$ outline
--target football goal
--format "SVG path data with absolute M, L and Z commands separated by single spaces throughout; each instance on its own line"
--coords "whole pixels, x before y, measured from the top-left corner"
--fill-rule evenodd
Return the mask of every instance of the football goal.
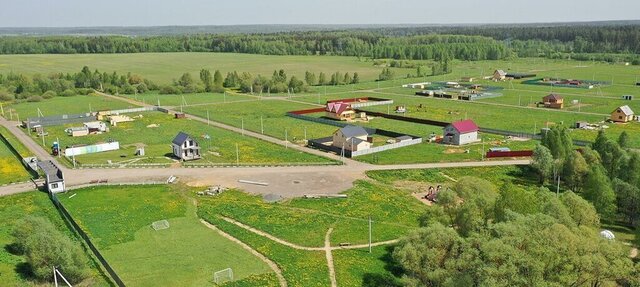
M 220 284 L 226 282 L 233 281 L 233 272 L 232 268 L 227 268 L 222 270 L 214 272 L 214 281 L 216 284 Z
M 152 228 L 156 231 L 164 229 L 168 229 L 170 226 L 168 221 L 166 220 L 161 220 L 152 223 Z

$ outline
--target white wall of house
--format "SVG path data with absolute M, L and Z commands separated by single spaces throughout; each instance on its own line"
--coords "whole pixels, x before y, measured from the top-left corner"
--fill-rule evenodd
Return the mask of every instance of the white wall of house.
M 47 187 L 49 192 L 54 193 L 64 192 L 65 188 L 65 185 L 63 180 L 62 182 L 48 183 L 47 182 Z

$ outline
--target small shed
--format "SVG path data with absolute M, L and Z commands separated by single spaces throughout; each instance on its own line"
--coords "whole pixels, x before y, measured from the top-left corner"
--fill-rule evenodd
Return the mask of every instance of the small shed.
M 557 94 L 550 94 L 544 97 L 543 96 L 543 101 L 544 107 L 549 108 L 558 109 L 562 109 L 564 106 L 564 98 L 561 96 Z
M 194 138 L 187 134 L 183 132 L 179 132 L 172 142 L 174 156 L 184 161 L 195 160 L 201 158 L 200 151 L 200 147 L 198 143 Z
M 421 90 L 423 91 L 419 91 L 415 93 L 415 95 L 420 96 L 433 96 L 434 94 L 434 92 L 430 90 Z
M 493 80 L 496 81 L 502 81 L 506 79 L 506 77 L 507 73 L 503 70 L 495 70 L 493 76 Z
M 576 121 L 574 128 L 578 129 L 582 129 L 586 128 L 589 124 L 588 122 L 584 121 L 578 121 L 577 123 Z
M 74 137 L 85 136 L 89 134 L 89 129 L 85 126 L 81 127 L 74 127 L 66 129 L 65 132 L 70 136 Z
M 186 118 L 186 115 L 183 113 L 175 113 L 174 116 L 175 119 L 182 119 Z
M 618 108 L 611 113 L 611 118 L 610 116 L 611 121 L 624 123 L 635 120 L 634 119 L 634 113 L 628 105 L 625 105 Z
M 623 100 L 627 100 L 630 101 L 634 99 L 634 96 L 632 95 L 623 95 L 622 98 Z
M 48 160 L 49 161 L 38 161 L 37 165 L 43 172 L 45 175 L 45 182 L 48 192 L 53 193 L 65 192 L 65 186 L 64 177 L 62 172 L 52 161 Z
M 479 141 L 478 134 L 479 128 L 474 121 L 470 120 L 464 120 L 462 121 L 454 122 L 448 125 L 444 128 L 444 132 L 443 143 L 448 144 L 458 145 L 462 145 L 471 143 Z

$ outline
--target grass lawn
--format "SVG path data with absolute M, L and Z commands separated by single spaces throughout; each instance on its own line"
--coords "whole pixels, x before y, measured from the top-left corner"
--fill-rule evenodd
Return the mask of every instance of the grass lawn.
M 170 115 L 157 112 L 146 112 L 136 114 L 144 116 L 132 122 L 122 123 L 115 127 L 110 127 L 110 132 L 97 135 L 90 135 L 82 137 L 69 137 L 64 131 L 67 127 L 77 126 L 81 124 L 70 124 L 63 126 L 55 126 L 44 128 L 50 134 L 44 139 L 48 149 L 52 142 L 59 138 L 63 147 L 80 144 L 94 144 L 102 142 L 106 142 L 110 139 L 120 142 L 121 150 L 77 156 L 76 160 L 82 164 L 106 164 L 109 159 L 115 164 L 140 163 L 172 163 L 171 154 L 171 141 L 180 130 L 192 135 L 201 143 L 203 159 L 197 163 L 236 164 L 236 144 L 238 144 L 240 164 L 259 163 L 292 163 L 315 162 L 329 162 L 328 159 L 304 153 L 229 131 L 209 126 L 203 123 L 188 119 L 176 120 Z M 142 157 L 135 157 L 136 146 L 144 145 L 146 155 Z M 204 139 L 203 135 L 211 135 L 211 141 Z M 159 126 L 155 128 L 146 127 L 154 124 Z M 42 143 L 41 139 L 34 138 L 37 142 Z
M 31 177 L 31 176 L 22 163 L 20 158 L 11 150 L 9 144 L 14 146 L 18 152 L 26 154 L 26 148 L 17 141 L 14 136 L 10 133 L 4 127 L 0 127 L 0 133 L 2 136 L 7 138 L 7 142 L 0 138 L 0 185 L 16 182 L 28 181 Z
M 267 265 L 241 247 L 202 225 L 196 215 L 196 208 L 191 200 L 180 194 L 181 187 L 162 186 L 95 187 L 72 191 L 59 197 L 74 217 L 89 235 L 125 283 L 132 286 L 201 286 L 213 284 L 212 272 L 227 268 L 232 268 L 236 279 L 243 279 L 253 275 L 263 274 L 271 272 Z M 170 224 L 170 229 L 155 231 L 151 228 L 150 223 L 167 218 Z
M 122 109 L 136 107 L 126 102 L 91 94 L 89 95 L 79 95 L 71 97 L 55 97 L 50 99 L 46 99 L 40 102 L 22 102 L 12 104 L 4 108 L 5 116 L 6 119 L 21 120 L 25 120 L 29 117 L 38 117 L 38 107 L 44 116 L 50 116 L 66 114 L 80 114 L 92 111 Z M 9 109 L 13 110 L 13 113 L 9 113 Z
M 188 72 L 196 78 L 202 68 L 213 70 L 219 69 L 225 76 L 227 72 L 249 72 L 255 75 L 259 74 L 270 77 L 274 70 L 284 69 L 288 76 L 294 75 L 303 80 L 305 71 L 315 72 L 317 77 L 321 71 L 329 76 L 339 70 L 343 75 L 348 71 L 351 75 L 356 71 L 362 80 L 372 80 L 377 78 L 383 68 L 374 66 L 372 61 L 364 60 L 360 61 L 355 57 L 325 56 L 278 56 L 226 53 L 137 53 L 133 54 L 105 54 L 47 55 L 0 55 L 0 74 L 9 72 L 31 74 L 69 73 L 78 72 L 86 65 L 91 68 L 110 73 L 116 71 L 120 74 L 132 73 L 141 75 L 159 84 L 169 84 L 173 79 L 177 79 L 183 72 Z M 410 72 L 416 73 L 414 69 L 391 68 L 399 75 L 405 75 Z
M 25 260 L 24 256 L 12 254 L 8 251 L 7 245 L 14 243 L 11 233 L 17 221 L 29 215 L 43 217 L 49 220 L 62 232 L 71 238 L 79 245 L 82 243 L 78 240 L 67 227 L 57 211 L 53 206 L 46 194 L 36 191 L 32 192 L 2 197 L 0 197 L 0 218 L 2 218 L 0 226 L 0 260 L 0 281 L 2 286 L 52 286 L 47 284 L 35 282 L 29 279 L 24 268 Z M 91 261 L 87 254 L 87 261 L 91 271 L 89 278 L 76 286 L 111 286 L 108 282 L 99 272 L 96 265 Z

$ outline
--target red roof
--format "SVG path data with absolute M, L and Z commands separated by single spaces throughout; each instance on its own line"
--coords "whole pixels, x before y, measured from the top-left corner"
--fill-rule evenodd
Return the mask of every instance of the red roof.
M 341 102 L 331 102 L 326 104 L 326 111 L 340 115 L 346 111 L 351 109 L 351 105 L 347 103 Z
M 474 132 L 479 130 L 479 127 L 471 120 L 466 120 L 462 121 L 454 122 L 451 124 L 458 132 L 463 133 L 467 133 Z

